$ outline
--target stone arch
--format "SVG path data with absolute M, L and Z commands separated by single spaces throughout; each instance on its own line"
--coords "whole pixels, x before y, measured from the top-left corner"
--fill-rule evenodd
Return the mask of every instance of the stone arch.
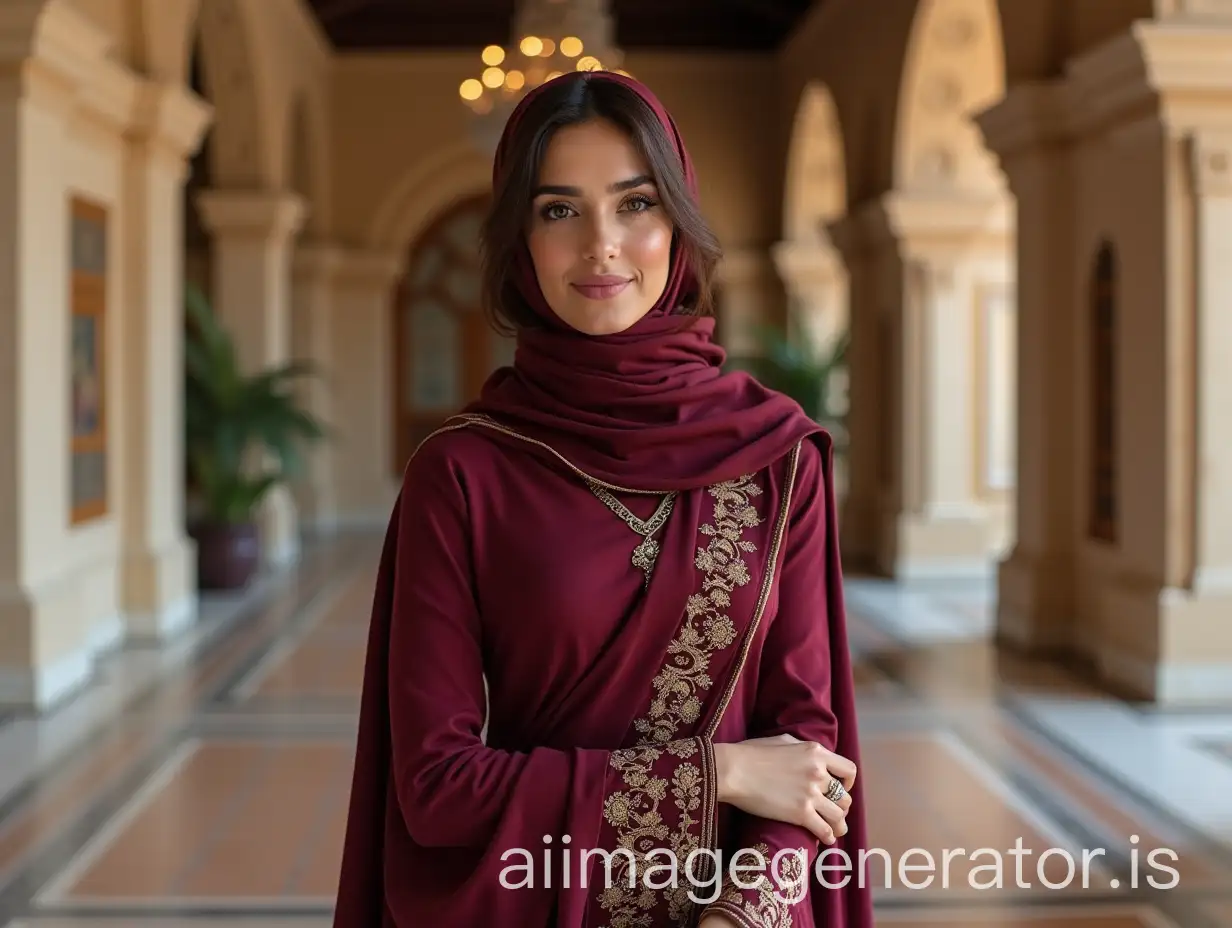
M 849 325 L 848 282 L 842 259 L 830 239 L 829 227 L 846 213 L 848 202 L 847 177 L 844 141 L 837 105 L 828 86 L 812 80 L 801 89 L 788 148 L 783 206 L 783 240 L 773 248 L 773 259 L 786 291 L 788 331 L 791 337 L 804 339 L 800 347 L 818 359 L 832 357 Z M 846 369 L 834 369 L 819 414 L 825 417 L 832 431 L 840 428 L 838 419 L 845 413 Z
M 822 236 L 822 227 L 840 218 L 847 210 L 846 162 L 843 136 L 836 105 L 829 88 L 819 82 L 809 82 L 802 91 L 796 111 L 788 152 L 783 207 L 784 226 L 783 237 L 788 240 L 809 240 Z
M 214 184 L 221 187 L 274 187 L 278 176 L 272 168 L 269 146 L 261 126 L 268 124 L 264 105 L 266 76 L 257 58 L 255 36 L 248 14 L 248 0 L 211 0 L 200 4 L 197 19 L 197 53 L 200 59 L 205 94 L 214 108 L 215 120 L 209 138 L 211 166 Z
M 292 96 L 287 110 L 287 124 L 283 144 L 284 186 L 304 198 L 307 209 L 304 230 L 309 237 L 318 238 L 328 231 L 330 201 L 328 185 L 328 129 L 322 109 L 314 104 L 314 97 L 306 88 Z
M 440 150 L 412 166 L 399 182 L 385 196 L 369 228 L 368 241 L 371 246 L 386 252 L 405 254 L 408 248 L 442 211 L 461 199 L 489 191 L 491 183 L 491 164 L 472 145 L 460 143 Z
M 1005 85 L 1005 54 L 997 0 L 919 0 L 910 34 L 899 92 L 893 154 L 893 186 L 898 189 L 933 190 L 956 188 L 1002 188 L 1003 177 L 972 117 L 1003 97 Z
M 128 59 L 136 70 L 155 79 L 174 84 L 188 83 L 194 37 L 201 0 L 126 0 L 124 8 L 125 20 L 123 34 Z

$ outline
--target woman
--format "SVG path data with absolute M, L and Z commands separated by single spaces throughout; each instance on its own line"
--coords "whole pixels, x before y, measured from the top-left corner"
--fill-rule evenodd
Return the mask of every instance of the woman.
M 379 567 L 335 926 L 340 928 L 478 926 L 587 928 L 872 925 L 868 892 L 853 870 L 841 890 L 817 884 L 817 854 L 837 846 L 854 863 L 865 838 L 862 803 L 851 794 L 858 757 L 831 484 L 830 440 L 794 403 L 740 374 L 721 374 L 724 352 L 712 342 L 711 293 L 719 247 L 698 211 L 694 171 L 674 123 L 648 89 L 622 75 L 595 72 L 558 78 L 529 93 L 511 117 L 495 157 L 492 211 L 483 235 L 488 306 L 518 333 L 516 364 L 492 375 L 477 403 L 422 442 L 407 467 Z M 831 857 L 819 875 L 835 885 L 843 860 Z

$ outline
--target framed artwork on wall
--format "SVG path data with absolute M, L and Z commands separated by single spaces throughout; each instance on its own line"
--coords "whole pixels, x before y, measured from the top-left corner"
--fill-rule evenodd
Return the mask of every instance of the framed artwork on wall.
M 70 522 L 78 524 L 99 518 L 108 512 L 108 449 L 106 371 L 107 317 L 106 308 L 108 215 L 104 206 L 75 197 L 70 204 L 70 325 L 69 329 L 70 473 Z

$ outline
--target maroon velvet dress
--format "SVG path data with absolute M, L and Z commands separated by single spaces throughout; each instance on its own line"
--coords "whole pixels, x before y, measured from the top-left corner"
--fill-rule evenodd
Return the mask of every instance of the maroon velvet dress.
M 383 553 L 371 628 L 355 776 L 335 925 L 344 928 L 497 925 L 512 928 L 658 928 L 692 925 L 711 907 L 743 926 L 870 926 L 870 895 L 855 877 L 845 889 L 827 888 L 814 877 L 819 842 L 806 829 L 750 816 L 716 802 L 713 744 L 784 732 L 822 743 L 858 761 L 827 437 L 820 429 L 760 470 L 680 493 L 655 538 L 661 548 L 649 576 L 632 561 L 643 538 L 587 485 L 586 475 L 554 448 L 484 415 L 454 419 L 421 445 L 408 466 Z M 760 871 L 740 870 L 746 889 L 731 878 L 733 852 L 758 848 L 767 866 L 781 850 L 803 849 Z M 865 839 L 863 796 L 857 783 L 847 836 L 837 844 L 854 860 Z M 663 495 L 608 488 L 639 519 L 649 519 Z

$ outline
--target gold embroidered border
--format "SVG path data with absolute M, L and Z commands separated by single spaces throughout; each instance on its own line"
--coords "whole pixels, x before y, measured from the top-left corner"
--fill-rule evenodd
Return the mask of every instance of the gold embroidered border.
M 598 902 L 609 915 L 608 928 L 638 928 L 649 924 L 648 915 L 661 900 L 667 903 L 669 920 L 676 925 L 690 924 L 695 904 L 689 896 L 692 885 L 687 870 L 682 876 L 681 867 L 696 867 L 691 855 L 711 837 L 716 805 L 712 744 L 700 738 L 686 738 L 663 746 L 644 745 L 612 752 L 611 765 L 621 772 L 626 789 L 608 795 L 603 815 L 619 834 Z M 669 780 L 652 772 L 665 754 L 679 758 Z M 672 828 L 660 805 L 670 798 L 679 818 Z M 656 885 L 655 875 L 661 868 L 669 873 L 660 890 Z M 701 880 L 709 878 L 708 868 L 696 876 Z M 664 851 L 671 851 L 666 860 L 657 859 Z
M 731 645 L 736 639 L 735 626 L 729 614 L 733 590 L 750 582 L 749 568 L 742 555 L 756 550 L 756 545 L 742 537 L 745 529 L 759 525 L 762 520 L 750 500 L 763 493 L 750 475 L 709 487 L 709 493 L 715 499 L 713 524 L 701 524 L 699 531 L 710 538 L 707 547 L 698 549 L 694 564 L 702 574 L 700 591 L 688 597 L 683 625 L 667 649 L 666 661 L 653 681 L 654 696 L 646 716 L 635 721 L 635 730 L 653 743 L 665 743 L 675 738 L 683 725 L 697 724 L 702 712 L 702 694 L 714 684 L 709 672 L 712 656 Z
M 679 868 L 701 847 L 714 847 L 715 810 L 712 745 L 708 739 L 674 740 L 683 726 L 693 725 L 701 718 L 703 693 L 714 684 L 709 672 L 712 656 L 736 641 L 735 626 L 729 614 L 733 591 L 752 579 L 743 555 L 756 551 L 756 544 L 742 537 L 746 529 L 760 525 L 761 518 L 751 501 L 763 492 L 751 474 L 711 486 L 708 491 L 715 501 L 713 522 L 700 526 L 700 533 L 710 538 L 707 546 L 698 548 L 694 563 L 702 575 L 700 590 L 689 598 L 680 630 L 668 648 L 666 661 L 652 682 L 654 693 L 647 715 L 635 721 L 634 728 L 648 740 L 634 749 L 615 752 L 612 759 L 632 791 L 615 794 L 617 801 L 604 807 L 607 820 L 617 832 L 617 845 L 632 852 L 639 863 L 657 847 L 669 847 Z M 667 782 L 650 774 L 662 753 L 661 745 L 699 744 L 710 768 L 701 781 L 693 782 L 695 767 L 679 765 L 671 785 L 681 817 L 678 829 L 667 829 L 656 807 L 666 794 Z M 600 905 L 612 914 L 609 928 L 631 928 L 645 924 L 645 916 L 659 903 L 660 893 L 648 887 L 630 887 L 627 880 L 612 882 L 601 895 Z M 696 904 L 689 896 L 690 880 L 679 880 L 664 893 L 671 921 L 677 925 L 691 925 Z M 695 790 L 705 790 L 707 807 L 699 820 L 692 817 Z M 636 808 L 637 819 L 628 813 Z
M 771 589 L 776 578 L 779 554 L 786 531 L 798 469 L 798 464 L 803 442 L 794 447 L 790 460 L 787 478 L 780 496 L 778 516 L 763 576 L 763 580 L 752 622 L 744 637 L 744 642 L 735 667 L 728 677 L 728 682 L 718 707 L 704 733 L 705 737 L 712 739 L 719 726 L 737 686 L 753 641 L 762 620 Z
M 716 901 L 708 907 L 708 911 L 721 912 L 730 916 L 743 928 L 792 928 L 792 903 L 802 898 L 804 872 L 797 852 L 782 857 L 779 865 L 780 885 L 792 889 L 778 888 L 764 872 L 751 881 L 753 885 L 746 890 L 734 885 L 728 885 Z M 769 869 L 773 859 L 766 844 L 760 843 L 753 848 L 763 856 L 756 866 L 762 869 Z M 747 898 L 745 891 L 755 892 L 755 899 Z M 740 858 L 735 858 L 732 865 L 738 868 L 741 864 Z

